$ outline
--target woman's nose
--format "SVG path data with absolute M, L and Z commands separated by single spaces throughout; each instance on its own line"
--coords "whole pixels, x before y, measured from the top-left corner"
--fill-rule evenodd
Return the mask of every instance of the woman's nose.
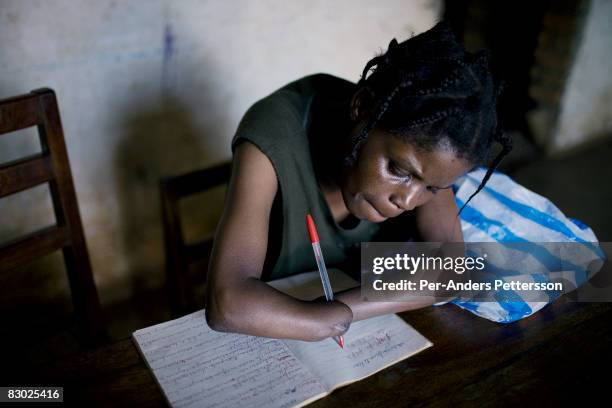
M 394 192 L 390 198 L 391 202 L 401 209 L 405 211 L 410 211 L 415 208 L 422 189 L 415 183 L 411 183 L 408 185 L 402 185 L 399 189 Z

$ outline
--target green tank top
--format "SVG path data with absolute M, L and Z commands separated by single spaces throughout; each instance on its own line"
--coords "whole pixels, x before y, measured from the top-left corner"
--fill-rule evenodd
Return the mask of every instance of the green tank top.
M 315 220 L 325 261 L 328 267 L 338 267 L 359 280 L 360 242 L 374 241 L 381 229 L 381 224 L 353 218 L 352 225 L 337 224 L 317 181 L 316 162 L 321 157 L 315 149 L 325 149 L 324 135 L 311 130 L 311 108 L 316 95 L 320 99 L 350 96 L 354 90 L 355 84 L 339 78 L 324 74 L 317 74 L 294 81 L 257 102 L 246 112 L 239 125 L 231 144 L 233 153 L 239 141 L 247 140 L 257 146 L 270 160 L 276 173 L 279 187 L 271 210 L 267 252 L 261 279 L 267 281 L 318 269 L 306 228 L 306 214 L 310 213 Z

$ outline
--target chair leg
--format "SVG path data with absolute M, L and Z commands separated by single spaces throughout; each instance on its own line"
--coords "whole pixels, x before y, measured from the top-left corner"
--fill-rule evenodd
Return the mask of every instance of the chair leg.
M 109 338 L 106 328 L 104 316 L 102 311 L 93 277 L 91 273 L 83 273 L 83 271 L 90 270 L 88 259 L 84 259 L 81 255 L 76 254 L 77 250 L 75 246 L 63 248 L 64 260 L 68 275 L 68 279 L 71 290 L 73 305 L 79 329 L 79 333 L 82 338 L 82 344 L 87 347 L 95 346 L 103 344 L 107 342 Z

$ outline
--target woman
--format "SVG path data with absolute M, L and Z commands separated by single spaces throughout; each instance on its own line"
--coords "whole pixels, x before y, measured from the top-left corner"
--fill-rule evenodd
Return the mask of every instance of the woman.
M 305 227 L 305 214 L 312 213 L 317 224 L 322 247 L 328 266 L 337 266 L 349 273 L 358 273 L 359 243 L 366 241 L 391 241 L 415 238 L 425 241 L 462 242 L 462 235 L 451 185 L 457 179 L 485 160 L 492 142 L 500 142 L 503 148 L 477 191 L 483 187 L 494 168 L 511 147 L 510 141 L 502 136 L 497 123 L 496 107 L 498 91 L 490 73 L 487 53 L 469 54 L 456 40 L 447 24 L 442 21 L 431 29 L 400 44 L 392 40 L 386 53 L 369 61 L 359 82 L 355 84 L 329 75 L 313 75 L 291 83 L 253 105 L 245 115 L 232 142 L 234 160 L 226 207 L 217 231 L 208 276 L 206 315 L 209 325 L 216 330 L 279 338 L 288 338 L 314 341 L 343 334 L 352 322 L 378 315 L 415 309 L 431 305 L 432 298 L 415 296 L 414 300 L 405 302 L 366 302 L 361 299 L 359 288 L 336 294 L 333 302 L 297 300 L 270 287 L 264 281 L 316 269 L 316 265 Z

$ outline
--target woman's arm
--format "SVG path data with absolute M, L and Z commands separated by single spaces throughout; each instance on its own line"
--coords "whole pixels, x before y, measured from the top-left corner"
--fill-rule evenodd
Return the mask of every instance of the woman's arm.
M 280 292 L 260 280 L 267 248 L 270 211 L 277 189 L 277 178 L 271 162 L 259 149 L 249 142 L 242 142 L 236 149 L 232 173 L 223 214 L 216 232 L 208 273 L 206 315 L 208 324 L 215 330 L 278 338 L 289 338 L 305 340 L 317 340 L 341 334 L 347 330 L 352 319 L 351 309 L 338 301 L 330 303 L 301 301 Z
M 445 189 L 438 192 L 434 198 L 425 204 L 415 209 L 417 226 L 424 242 L 464 242 L 459 219 L 457 216 L 458 210 L 452 189 Z M 353 321 L 361 320 L 380 315 L 418 309 L 443 300 L 434 296 L 414 295 L 409 301 L 395 302 L 374 302 L 361 300 L 361 288 L 354 288 L 334 295 L 336 299 L 348 305 L 353 313 Z
M 424 242 L 455 242 L 460 243 L 464 242 L 461 227 L 460 220 L 458 216 L 458 209 L 453 191 L 450 188 L 441 190 L 434 196 L 434 198 L 422 206 L 415 208 L 417 225 Z

